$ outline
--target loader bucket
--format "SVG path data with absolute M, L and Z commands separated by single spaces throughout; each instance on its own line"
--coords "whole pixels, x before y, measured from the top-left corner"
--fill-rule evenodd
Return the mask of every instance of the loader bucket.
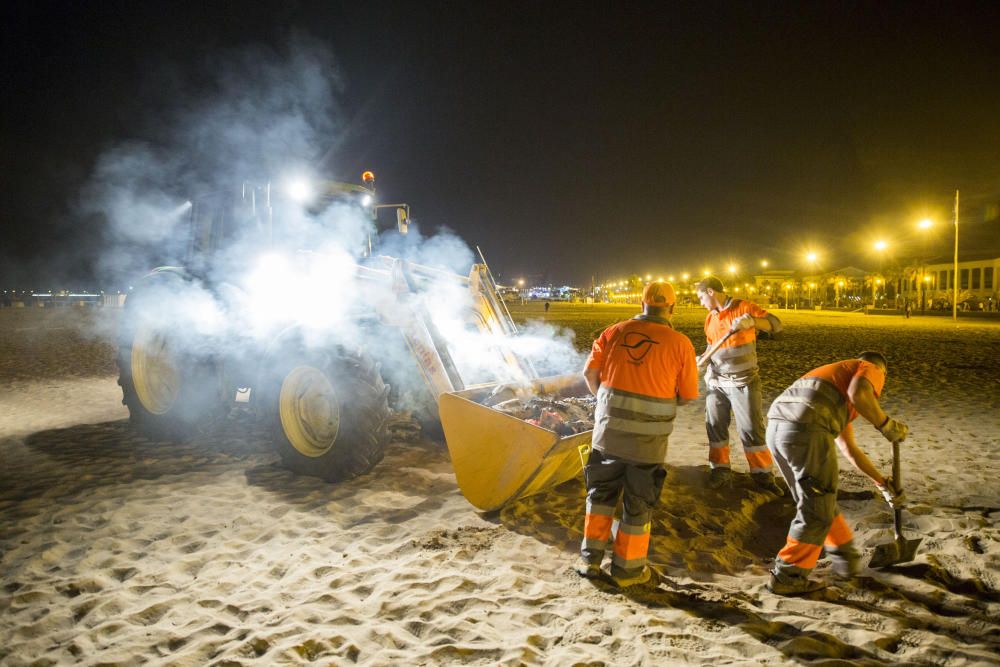
M 487 512 L 499 509 L 519 498 L 543 492 L 579 475 L 590 450 L 592 430 L 563 437 L 554 432 L 485 406 L 479 403 L 499 386 L 491 384 L 439 396 L 439 407 L 442 426 L 459 487 L 466 499 L 479 510 Z M 531 387 L 534 393 L 567 397 L 588 395 L 587 389 L 579 373 L 534 380 Z

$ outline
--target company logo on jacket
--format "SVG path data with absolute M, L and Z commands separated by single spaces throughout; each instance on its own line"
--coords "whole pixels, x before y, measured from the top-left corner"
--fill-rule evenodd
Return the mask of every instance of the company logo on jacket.
M 652 348 L 652 345 L 659 345 L 658 341 L 654 340 L 643 332 L 632 331 L 626 334 L 623 341 L 622 346 L 626 349 L 631 361 L 630 363 L 639 364 Z

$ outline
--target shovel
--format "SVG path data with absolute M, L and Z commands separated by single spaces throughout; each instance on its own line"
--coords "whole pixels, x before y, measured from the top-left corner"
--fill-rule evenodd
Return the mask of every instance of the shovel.
M 728 339 L 737 333 L 737 330 L 731 329 L 726 335 L 715 343 L 702 355 L 697 359 L 697 363 L 699 370 L 704 369 L 714 355 Z
M 891 565 L 912 561 L 922 538 L 912 539 L 905 538 L 902 533 L 902 524 L 901 509 L 894 509 L 894 534 L 895 538 L 893 542 L 877 545 L 869 564 L 870 568 L 881 568 Z M 901 492 L 899 443 L 893 443 L 893 467 L 892 482 L 894 489 L 897 494 Z

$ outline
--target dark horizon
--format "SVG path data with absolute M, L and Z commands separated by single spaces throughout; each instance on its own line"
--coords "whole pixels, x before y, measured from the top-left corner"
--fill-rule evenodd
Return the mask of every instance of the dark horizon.
M 176 124 L 212 94 L 236 106 L 243 88 L 237 77 L 220 86 L 224 66 L 254 82 L 283 74 L 273 64 L 320 69 L 335 104 L 298 110 L 313 131 L 310 143 L 294 154 L 328 176 L 354 182 L 366 168 L 375 171 L 384 199 L 409 203 L 425 234 L 447 227 L 472 248 L 480 246 L 501 282 L 534 275 L 544 282 L 583 285 L 636 274 L 715 270 L 734 260 L 742 269 L 766 257 L 774 267 L 801 268 L 804 251 L 818 249 L 826 268 L 872 265 L 871 240 L 885 238 L 896 256 L 949 255 L 953 192 L 961 189 L 960 253 L 1000 250 L 1000 53 L 994 36 L 1000 9 L 995 3 L 869 3 L 807 7 L 631 4 L 626 7 L 515 3 L 498 6 L 314 3 L 237 6 L 15 3 L 4 5 L 5 91 L 1 160 L 10 200 L 4 209 L 0 269 L 3 288 L 23 288 L 25 282 L 101 280 L 96 258 L 109 242 L 105 212 L 84 205 L 110 152 L 143 145 L 170 167 L 167 178 L 187 170 L 194 179 L 225 169 L 223 157 L 178 150 Z M 913 226 L 925 216 L 938 222 L 937 241 L 923 242 Z M 292 44 L 304 41 L 322 56 L 318 62 L 298 62 Z M 288 109 L 261 108 L 252 128 L 269 134 L 268 116 Z M 317 95 L 304 77 L 292 99 Z M 169 183 L 180 199 L 186 183 Z

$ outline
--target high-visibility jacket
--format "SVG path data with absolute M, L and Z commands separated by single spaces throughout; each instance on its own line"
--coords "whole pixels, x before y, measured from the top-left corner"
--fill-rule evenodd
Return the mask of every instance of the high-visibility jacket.
M 606 328 L 593 344 L 585 367 L 600 370 L 600 386 L 597 394 L 593 446 L 607 454 L 639 463 L 661 463 L 665 461 L 669 435 L 672 431 L 677 397 L 687 400 L 698 398 L 697 364 L 693 345 L 686 336 L 674 330 L 668 320 L 641 315 Z
M 756 348 L 756 329 L 752 327 L 732 335 L 715 354 L 710 361 L 711 367 L 710 373 L 719 385 L 742 386 L 748 383 L 758 372 Z M 780 321 L 755 303 L 731 298 L 720 309 L 710 311 L 706 318 L 704 329 L 709 347 L 728 334 L 735 320 L 745 314 L 749 314 L 757 318 L 767 318 L 780 329 Z
M 768 413 L 769 420 L 780 420 L 797 424 L 807 430 L 825 430 L 838 436 L 857 415 L 856 409 L 848 397 L 848 389 L 854 377 L 859 376 L 865 378 L 872 384 L 876 398 L 880 395 L 885 383 L 885 375 L 880 367 L 862 360 L 852 359 L 821 366 L 805 374 L 774 400 Z

